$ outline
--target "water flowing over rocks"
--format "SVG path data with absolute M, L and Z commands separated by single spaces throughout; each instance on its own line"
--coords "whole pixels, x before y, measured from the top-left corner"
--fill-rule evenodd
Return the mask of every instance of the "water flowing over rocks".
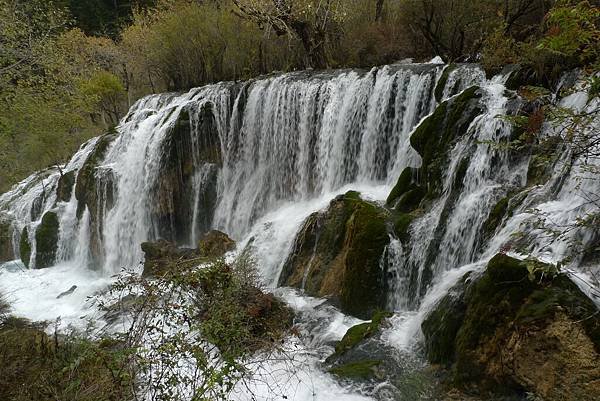
M 517 83 L 530 78 L 514 68 L 488 80 L 479 65 L 400 64 L 373 69 L 275 74 L 240 83 L 218 83 L 179 94 L 152 95 L 138 101 L 114 131 L 85 143 L 67 164 L 35 173 L 0 197 L 0 261 L 18 257 L 29 268 L 51 267 L 42 271 L 7 268 L 0 271 L 0 282 L 14 289 L 14 281 L 52 277 L 50 297 L 79 319 L 83 301 L 123 267 L 135 268 L 143 259 L 145 279 L 167 274 L 179 266 L 196 267 L 206 259 L 254 251 L 264 286 L 282 296 L 296 310 L 296 345 L 308 362 L 304 371 L 327 394 L 342 394 L 350 399 L 409 400 L 461 399 L 462 393 L 441 394 L 434 388 L 441 374 L 423 360 L 422 345 L 430 362 L 446 366 L 448 382 L 487 401 L 488 390 L 510 391 L 522 397 L 527 390 L 547 399 L 587 399 L 597 391 L 598 317 L 594 291 L 585 286 L 598 271 L 598 230 L 577 223 L 598 208 L 581 196 L 581 181 L 589 193 L 600 193 L 600 183 L 590 177 L 589 164 L 556 138 L 561 129 L 540 118 L 529 128 L 537 133 L 531 142 L 514 149 L 509 143 L 524 132 L 510 120 L 539 113 L 540 100 L 529 96 Z M 260 319 L 281 318 L 287 331 L 290 315 L 275 296 L 252 290 L 245 311 Z M 545 93 L 542 101 L 582 112 L 599 106 L 584 86 L 571 85 L 570 90 Z M 563 265 L 563 274 L 530 280 L 527 264 L 498 254 L 509 252 Z M 555 238 L 547 227 L 574 227 Z M 77 285 L 76 292 L 56 300 L 66 285 Z M 587 130 L 600 130 L 599 121 L 592 121 Z M 273 362 L 272 370 L 288 371 Z M 298 393 L 315 396 L 313 389 Z

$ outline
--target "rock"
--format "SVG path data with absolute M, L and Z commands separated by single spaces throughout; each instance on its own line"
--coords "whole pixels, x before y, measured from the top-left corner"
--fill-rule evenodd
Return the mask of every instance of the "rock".
M 458 287 L 441 301 L 423 323 L 422 328 L 425 336 L 426 354 L 431 362 L 443 364 L 451 370 L 451 383 L 456 386 L 475 386 L 483 391 L 492 390 L 505 391 L 509 389 L 517 393 L 531 392 L 547 401 L 562 400 L 596 400 L 600 392 L 600 315 L 595 304 L 564 274 L 557 274 L 552 266 L 533 261 L 522 261 L 500 254 L 490 261 L 485 272 L 471 281 L 466 276 Z
M 208 257 L 222 257 L 226 253 L 235 249 L 236 243 L 226 234 L 217 230 L 213 230 L 203 235 L 200 239 L 198 246 L 201 256 Z
M 71 197 L 75 183 L 75 171 L 69 171 L 69 172 L 62 174 L 58 181 L 56 191 L 57 197 L 57 201 L 68 202 Z
M 342 339 L 336 344 L 334 356 L 338 356 L 355 347 L 361 342 L 379 332 L 386 319 L 392 316 L 392 313 L 382 312 L 381 311 L 374 314 L 370 322 L 363 323 L 352 327 L 348 330 Z
M 145 242 L 141 244 L 141 248 L 145 255 L 144 264 L 143 276 L 154 276 L 161 275 L 179 266 L 193 264 L 200 264 L 202 261 L 200 253 L 196 249 L 179 248 L 174 244 L 165 240 L 161 240 L 154 242 Z
M 110 132 L 100 137 L 97 142 L 94 148 L 90 153 L 78 173 L 75 186 L 75 195 L 78 202 L 77 209 L 77 215 L 80 219 L 87 207 L 90 217 L 90 245 L 91 267 L 97 267 L 102 265 L 104 260 L 104 252 L 101 234 L 103 231 L 102 223 L 104 220 L 104 211 L 108 210 L 112 207 L 114 200 L 114 188 L 113 184 L 114 178 L 111 172 L 98 169 L 99 164 L 103 161 L 110 146 L 117 137 L 117 134 Z
M 37 227 L 35 236 L 36 242 L 36 247 L 35 268 L 38 269 L 46 268 L 51 266 L 55 263 L 58 246 L 59 228 L 59 220 L 57 214 L 54 212 L 46 212 L 43 216 L 40 225 Z
M 442 101 L 444 90 L 451 72 L 453 72 L 458 66 L 455 64 L 450 64 L 445 67 L 440 78 L 437 83 L 435 89 L 434 93 L 436 100 L 438 103 Z
M 73 293 L 77 288 L 77 286 L 76 285 L 72 285 L 69 290 L 63 292 L 56 297 L 56 299 L 60 299 L 61 298 L 69 295 Z
M 20 257 L 21 260 L 25 266 L 29 267 L 30 263 L 31 253 L 31 246 L 27 226 L 22 230 L 19 243 Z
M 0 215 L 0 263 L 10 261 L 15 259 L 13 248 L 13 229 L 12 225 L 9 220 L 4 218 Z
M 420 154 L 423 160 L 419 173 L 420 181 L 425 188 L 430 198 L 437 196 L 441 190 L 444 171 L 448 164 L 448 155 L 455 140 L 465 134 L 471 123 L 482 111 L 480 103 L 481 93 L 477 85 L 465 90 L 459 95 L 440 104 L 431 116 L 427 117 L 415 130 L 410 139 L 411 146 Z
M 416 364 L 414 359 L 401 354 L 392 348 L 381 336 L 384 327 L 388 327 L 387 319 L 391 314 L 384 312 L 376 312 L 371 321 L 354 326 L 349 329 L 341 341 L 336 344 L 334 354 L 328 357 L 325 362 L 328 367 L 328 371 L 342 380 L 359 381 L 371 391 L 385 382 L 389 388 L 390 397 L 384 399 L 419 399 L 419 397 L 407 395 L 405 390 L 414 389 L 414 379 L 421 374 L 421 367 Z M 433 380 L 428 379 L 429 385 L 433 384 Z
M 381 257 L 389 240 L 386 221 L 389 217 L 389 212 L 374 204 L 361 199 L 359 193 L 351 191 L 334 199 L 325 211 L 313 214 L 306 221 L 295 239 L 292 251 L 284 264 L 279 281 L 280 285 L 303 289 L 309 295 L 329 298 L 345 312 L 361 318 L 369 318 L 376 311 L 383 308 L 385 300 L 384 281 L 384 272 L 380 263 Z
M 193 232 L 205 232 L 210 230 L 217 199 L 217 179 L 219 167 L 222 163 L 221 145 L 214 113 L 211 105 L 207 103 L 201 106 L 197 111 L 192 104 L 180 110 L 178 118 L 163 142 L 161 150 L 160 173 L 154 189 L 155 194 L 151 207 L 152 217 L 157 223 L 159 236 L 177 243 L 187 242 Z M 198 179 L 201 183 L 197 193 L 189 190 Z M 193 220 L 197 226 L 192 227 Z

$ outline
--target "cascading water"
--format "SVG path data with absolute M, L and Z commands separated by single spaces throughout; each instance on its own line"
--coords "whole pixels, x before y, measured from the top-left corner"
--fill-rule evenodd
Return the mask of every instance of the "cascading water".
M 25 227 L 32 247 L 30 260 L 35 260 L 36 229 L 46 211 L 57 212 L 60 226 L 56 263 L 63 267 L 49 269 L 47 287 L 55 291 L 66 283 L 58 277 L 63 273 L 83 287 L 76 300 L 84 306 L 84 290 L 95 291 L 123 266 L 137 266 L 142 258 L 140 242 L 165 238 L 183 245 L 194 245 L 202 233 L 212 229 L 223 230 L 239 241 L 239 249 L 253 246 L 265 284 L 274 288 L 298 230 L 311 213 L 324 209 L 335 196 L 353 188 L 372 201 L 382 204 L 405 167 L 419 168 L 423 162 L 409 141 L 414 129 L 444 101 L 475 85 L 480 86 L 482 109 L 448 151 L 449 164 L 444 170 L 440 193 L 410 226 L 410 240 L 404 241 L 392 235 L 380 262 L 388 272 L 388 307 L 397 312 L 393 326 L 383 338 L 403 351 L 414 345 L 423 316 L 465 271 L 480 269 L 490 257 L 508 245 L 515 231 L 526 230 L 532 239 L 528 253 L 557 261 L 567 256 L 568 238 L 545 247 L 544 233 L 533 228 L 532 206 L 542 210 L 548 220 L 568 224 L 594 207 L 576 196 L 584 171 L 576 177 L 577 163 L 568 171 L 557 169 L 549 184 L 525 190 L 524 199 L 489 241 L 479 234 L 494 205 L 511 191 L 521 191 L 526 185 L 528 158 L 514 158 L 498 144 L 509 142 L 512 126 L 498 115 L 506 115 L 509 101 L 501 76 L 488 81 L 479 66 L 462 65 L 443 76 L 444 64 L 405 65 L 399 64 L 366 71 L 302 72 L 273 76 L 242 83 L 219 83 L 185 93 L 150 96 L 137 102 L 117 128 L 118 134 L 88 141 L 66 166 L 34 174 L 0 197 L 0 212 L 12 220 L 15 255 L 19 255 L 20 237 Z M 310 347 L 330 350 L 330 342 L 341 338 L 347 328 L 357 321 L 316 300 L 285 290 L 277 290 L 302 316 L 302 328 L 311 333 Z M 61 177 L 73 171 L 72 188 L 68 199 L 56 199 Z M 577 94 L 563 100 L 563 106 L 582 110 L 595 106 Z M 334 384 L 330 377 L 321 372 L 305 380 L 315 380 L 322 390 Z M 336 387 L 322 394 L 351 399 L 350 391 Z M 598 239 L 583 229 L 570 236 L 587 243 Z M 315 369 L 324 352 L 315 352 L 307 357 L 308 369 Z M 24 283 L 36 282 L 43 272 L 28 271 Z M 22 308 L 35 318 L 48 318 L 47 314 Z M 86 266 L 99 270 L 93 277 L 82 274 Z M 76 315 L 61 298 L 62 311 Z M 311 398 L 310 391 L 301 390 L 299 400 Z M 589 188 L 599 194 L 600 187 Z

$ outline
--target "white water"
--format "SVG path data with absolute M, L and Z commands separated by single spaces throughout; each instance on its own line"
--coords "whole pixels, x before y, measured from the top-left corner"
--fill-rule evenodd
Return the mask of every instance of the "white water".
M 60 216 L 59 266 L 44 270 L 1 269 L 0 286 L 11 302 L 16 314 L 38 320 L 53 320 L 60 316 L 63 322 L 84 327 L 85 318 L 97 315 L 85 298 L 108 285 L 111 275 L 124 266 L 136 266 L 142 258 L 139 243 L 160 237 L 153 211 L 157 202 L 155 189 L 165 154 L 163 146 L 182 110 L 190 111 L 192 132 L 198 132 L 198 114 L 205 104 L 211 106 L 220 143 L 221 164 L 208 163 L 198 155 L 202 149 L 202 139 L 192 135 L 191 146 L 193 177 L 190 184 L 191 204 L 189 243 L 194 244 L 200 233 L 197 229 L 200 219 L 212 220 L 212 227 L 223 230 L 239 241 L 238 249 L 253 246 L 265 284 L 274 290 L 303 316 L 302 344 L 289 343 L 297 352 L 298 365 L 291 371 L 280 360 L 260 367 L 257 372 L 277 379 L 273 384 L 293 400 L 364 400 L 366 395 L 342 385 L 320 370 L 319 363 L 330 349 L 328 342 L 338 340 L 356 320 L 297 292 L 275 289 L 282 265 L 303 222 L 313 212 L 324 209 L 335 196 L 353 188 L 374 201 L 384 201 L 403 167 L 420 165 L 420 158 L 408 143 L 413 128 L 436 107 L 432 92 L 444 66 L 434 64 L 427 66 L 392 66 L 365 72 L 345 72 L 322 74 L 293 73 L 250 82 L 243 85 L 217 84 L 181 95 L 171 94 L 148 97 L 138 102 L 119 126 L 120 135 L 110 147 L 97 172 L 114 176 L 115 204 L 102 203 L 101 246 L 105 255 L 101 273 L 89 271 L 92 222 L 89 209 L 78 219 L 75 195 L 66 203 L 55 203 L 55 186 L 60 174 L 53 170 L 30 177 L 0 198 L 0 211 L 15 218 L 15 245 L 23 227 L 28 226 L 35 253 L 34 229 L 43 213 L 31 218 L 32 205 L 45 193 L 40 211 L 56 210 Z M 544 233 L 530 229 L 532 217 L 529 208 L 535 206 L 547 214 L 547 221 L 569 224 L 595 207 L 580 197 L 581 175 L 570 174 L 558 192 L 550 190 L 562 171 L 543 188 L 535 188 L 488 244 L 482 244 L 478 234 L 493 205 L 511 189 L 525 186 L 527 159 L 516 164 L 502 152 L 484 141 L 501 142 L 510 135 L 510 126 L 496 116 L 505 114 L 507 100 L 500 78 L 487 82 L 481 70 L 470 65 L 451 72 L 444 93 L 444 100 L 473 84 L 482 84 L 484 112 L 473 121 L 466 135 L 451 149 L 451 163 L 446 172 L 442 196 L 410 227 L 413 239 L 409 245 L 392 238 L 386 254 L 393 277 L 389 304 L 397 313 L 383 339 L 400 350 L 410 350 L 420 338 L 420 325 L 425 315 L 460 277 L 485 265 L 485 261 L 509 244 L 514 233 L 526 228 L 533 238 L 529 253 L 557 261 L 569 254 L 570 239 L 594 240 L 585 230 L 546 247 Z M 218 169 L 217 204 L 214 213 L 197 207 L 212 170 Z M 451 200 L 455 174 L 462 159 L 468 155 L 469 163 L 460 192 Z M 78 170 L 95 144 L 93 140 L 81 149 L 65 169 Z M 580 94 L 563 100 L 564 105 L 573 108 L 591 107 Z M 254 390 L 260 400 L 272 397 L 271 387 L 258 385 Z M 56 300 L 56 296 L 74 285 L 79 286 L 72 295 Z M 237 389 L 236 399 L 249 399 L 244 389 Z M 598 193 L 600 188 L 588 187 Z

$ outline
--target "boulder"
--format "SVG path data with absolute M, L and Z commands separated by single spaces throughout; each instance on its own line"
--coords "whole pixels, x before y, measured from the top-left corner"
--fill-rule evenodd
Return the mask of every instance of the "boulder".
M 29 238 L 28 228 L 26 226 L 22 231 L 20 237 L 19 245 L 20 257 L 21 260 L 25 266 L 29 267 L 30 263 L 31 253 L 32 249 L 31 248 L 31 244 Z
M 466 276 L 447 296 L 443 298 L 422 324 L 427 357 L 431 362 L 445 365 L 450 371 L 452 384 L 459 387 L 473 386 L 481 391 L 512 391 L 517 394 L 532 393 L 547 401 L 562 400 L 596 400 L 600 392 L 600 314 L 595 304 L 564 274 L 558 272 L 555 267 L 531 260 L 521 261 L 499 253 L 489 262 L 486 270 L 479 277 Z
M 160 237 L 179 243 L 188 241 L 193 232 L 205 232 L 210 229 L 217 198 L 217 186 L 218 166 L 222 164 L 221 145 L 217 125 L 212 106 L 207 103 L 198 108 L 194 105 L 189 105 L 180 110 L 177 119 L 166 136 L 161 148 L 160 173 L 153 191 L 154 195 L 151 206 L 152 217 L 157 223 Z M 198 193 L 189 190 L 195 186 Z M 193 228 L 191 222 L 197 225 Z
M 54 212 L 46 212 L 43 216 L 40 225 L 37 227 L 35 236 L 36 242 L 36 247 L 35 268 L 40 269 L 49 267 L 55 264 L 58 246 L 59 230 L 59 220 L 57 214 Z
M 90 251 L 92 262 L 92 267 L 101 266 L 104 259 L 103 248 L 101 234 L 103 230 L 101 225 L 104 219 L 103 211 L 108 210 L 112 207 L 114 199 L 114 191 L 113 182 L 114 178 L 110 172 L 98 169 L 99 164 L 103 161 L 110 146 L 117 137 L 117 134 L 111 132 L 100 137 L 84 163 L 78 173 L 75 185 L 75 195 L 78 202 L 77 209 L 77 215 L 80 219 L 87 207 L 89 211 L 90 217 Z
M 68 202 L 71 197 L 75 183 L 75 171 L 70 171 L 61 175 L 58 181 L 56 189 L 57 201 Z
M 165 240 L 159 240 L 155 242 L 145 242 L 141 244 L 141 248 L 144 253 L 144 265 L 143 276 L 156 276 L 164 274 L 174 269 L 183 265 L 198 264 L 202 262 L 201 256 L 197 249 L 179 248 L 174 244 Z
M 217 230 L 212 230 L 202 236 L 199 241 L 198 248 L 201 256 L 208 257 L 222 257 L 226 253 L 235 249 L 236 243 L 226 234 Z
M 310 295 L 328 298 L 345 312 L 361 318 L 368 318 L 376 311 L 383 308 L 385 303 L 384 278 L 384 269 L 380 262 L 385 249 L 389 242 L 387 223 L 389 212 L 375 204 L 362 200 L 359 193 L 351 191 L 334 199 L 330 204 L 327 210 L 313 214 L 306 221 L 295 239 L 292 251 L 284 264 L 279 281 L 279 285 L 300 288 Z
M 0 215 L 0 263 L 6 262 L 15 259 L 13 248 L 13 228 L 9 220 L 4 218 Z

